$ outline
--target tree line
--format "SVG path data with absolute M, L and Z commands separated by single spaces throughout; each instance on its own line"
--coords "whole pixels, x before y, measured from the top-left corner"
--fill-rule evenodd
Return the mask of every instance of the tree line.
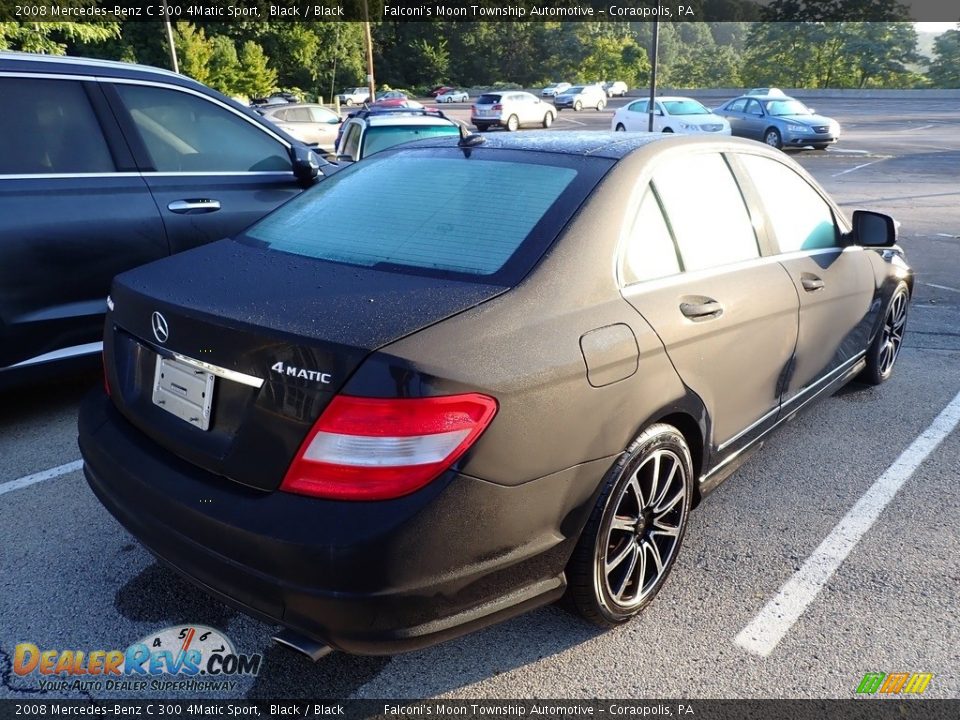
M 914 24 L 896 19 L 872 22 L 831 21 L 773 22 L 744 5 L 744 20 L 723 22 L 662 22 L 659 27 L 658 82 L 663 87 L 694 88 L 780 85 L 793 88 L 889 88 L 960 87 L 960 26 L 937 37 L 932 58 L 919 56 Z M 389 21 L 371 23 L 377 85 L 421 92 L 436 85 L 537 87 L 554 81 L 587 82 L 617 79 L 635 88 L 649 83 L 652 22 L 425 22 Z M 363 24 L 356 22 L 275 22 L 253 21 L 174 23 L 174 36 L 181 72 L 230 95 L 258 97 L 282 88 L 328 99 L 344 87 L 365 84 L 366 71 Z M 166 36 L 161 23 L 131 22 L 78 23 L 66 22 L 26 23 L 0 23 L 0 48 L 70 54 L 138 62 L 163 67 L 170 65 Z

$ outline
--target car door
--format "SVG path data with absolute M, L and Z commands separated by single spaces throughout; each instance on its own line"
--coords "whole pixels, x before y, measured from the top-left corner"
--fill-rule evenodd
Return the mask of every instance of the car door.
M 741 125 L 743 132 L 738 134 L 751 139 L 762 140 L 767 126 L 767 121 L 765 111 L 760 102 L 755 99 L 751 98 L 746 101 L 745 111 L 742 117 Z
M 731 131 L 733 135 L 742 136 L 745 134 L 744 121 L 744 115 L 748 98 L 740 98 L 730 102 L 717 113 L 726 118 L 729 122 L 731 126 Z
M 169 254 L 161 219 L 145 182 L 138 173 L 96 81 L 0 74 L 0 92 L 7 109 L 0 117 L 0 368 L 96 352 L 102 337 L 106 298 L 113 275 Z
M 789 277 L 773 258 L 763 257 L 750 215 L 733 175 L 719 152 L 676 155 L 654 168 L 652 183 L 642 200 L 628 244 L 625 268 L 636 268 L 623 274 L 623 295 L 657 332 L 680 378 L 703 402 L 712 421 L 711 444 L 719 453 L 732 451 L 775 423 L 779 409 L 782 381 L 793 354 L 797 336 L 798 297 Z M 671 259 L 669 248 L 677 248 Z
M 173 253 L 236 234 L 302 190 L 293 173 L 288 142 L 267 127 L 225 103 L 190 88 L 116 80 L 106 87 L 161 214 Z
M 780 263 L 787 271 L 795 286 L 800 305 L 798 341 L 794 360 L 787 378 L 783 401 L 786 406 L 809 395 L 824 381 L 840 374 L 854 364 L 864 353 L 879 309 L 872 307 L 875 290 L 875 277 L 869 258 L 862 247 L 844 245 L 834 208 L 808 180 L 786 164 L 765 156 L 740 153 L 734 159 L 755 188 L 763 190 L 755 196 L 763 207 L 768 229 L 776 244 Z

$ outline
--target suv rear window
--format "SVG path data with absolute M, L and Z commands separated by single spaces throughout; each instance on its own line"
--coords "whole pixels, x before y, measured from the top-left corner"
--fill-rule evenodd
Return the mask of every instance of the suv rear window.
M 468 159 L 461 151 L 417 150 L 380 155 L 337 172 L 252 226 L 241 240 L 288 253 L 354 265 L 447 275 L 453 274 L 499 284 L 511 284 L 524 275 L 548 247 L 610 164 L 597 158 L 588 162 L 558 155 L 490 152 L 491 160 L 474 151 Z
M 410 125 L 376 126 L 368 127 L 364 140 L 363 156 L 365 157 L 401 143 L 435 137 L 455 135 L 459 135 L 459 127 L 451 123 L 442 125 Z
M 477 99 L 476 104 L 494 104 L 500 102 L 501 98 L 501 94 L 483 94 Z

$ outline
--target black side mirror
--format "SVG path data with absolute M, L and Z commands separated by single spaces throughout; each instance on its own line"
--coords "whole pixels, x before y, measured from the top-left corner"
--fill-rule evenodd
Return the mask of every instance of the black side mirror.
M 855 244 L 867 247 L 891 247 L 896 244 L 898 237 L 897 223 L 891 216 L 871 211 L 857 210 L 853 214 L 853 240 Z
M 298 182 L 305 187 L 311 185 L 320 174 L 320 166 L 321 162 L 319 157 L 313 150 L 308 147 L 299 145 L 293 145 L 290 150 L 293 172 Z

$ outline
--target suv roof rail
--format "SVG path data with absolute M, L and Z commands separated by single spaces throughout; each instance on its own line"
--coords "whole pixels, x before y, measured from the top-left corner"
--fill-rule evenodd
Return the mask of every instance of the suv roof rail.
M 365 104 L 363 109 L 350 112 L 347 116 L 351 118 L 355 117 L 364 118 L 374 115 L 380 115 L 396 113 L 399 114 L 412 114 L 449 119 L 441 110 L 433 108 L 385 107 L 377 108 L 373 107 L 369 107 Z

